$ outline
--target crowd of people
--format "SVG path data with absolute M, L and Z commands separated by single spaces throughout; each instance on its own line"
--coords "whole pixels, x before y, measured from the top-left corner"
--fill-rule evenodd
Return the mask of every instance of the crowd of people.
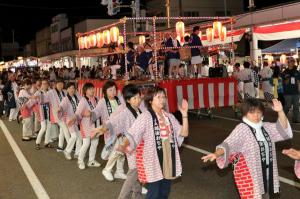
M 100 163 L 95 159 L 99 142 L 103 135 L 104 143 L 100 158 L 107 161 L 102 171 L 103 177 L 108 181 L 119 179 L 125 180 L 118 198 L 122 199 L 137 198 L 142 198 L 142 193 L 147 192 L 146 199 L 159 199 L 168 198 L 171 188 L 171 181 L 182 175 L 182 168 L 180 159 L 179 148 L 189 134 L 188 115 L 188 102 L 184 99 L 179 107 L 181 115 L 182 124 L 171 114 L 164 109 L 167 98 L 164 89 L 155 86 L 142 93 L 137 85 L 131 84 L 124 86 L 121 96 L 117 96 L 117 86 L 113 79 L 124 74 L 125 56 L 118 54 L 110 54 L 107 59 L 105 66 L 73 68 L 50 68 L 48 72 L 34 68 L 22 68 L 15 71 L 6 71 L 1 73 L 0 88 L 0 110 L 1 118 L 4 112 L 10 122 L 22 119 L 22 138 L 23 142 L 35 140 L 34 148 L 37 150 L 54 148 L 68 160 L 77 159 L 78 168 L 82 170 L 88 167 L 100 167 Z M 153 67 L 153 58 L 151 44 L 147 43 L 135 49 L 132 43 L 128 44 L 129 50 L 127 54 L 128 67 L 131 77 L 139 77 L 148 76 L 153 80 L 155 70 L 159 70 L 160 77 L 177 78 L 222 77 L 232 76 L 238 80 L 238 88 L 239 98 L 242 103 L 240 110 L 242 114 L 242 121 L 222 143 L 216 147 L 216 151 L 202 158 L 204 162 L 216 160 L 219 167 L 224 168 L 230 163 L 234 165 L 234 174 L 240 196 L 244 198 L 270 198 L 279 191 L 278 172 L 275 149 L 275 143 L 281 141 L 292 138 L 293 134 L 286 115 L 293 108 L 292 122 L 299 123 L 299 92 L 300 74 L 292 58 L 288 59 L 288 68 L 265 64 L 261 70 L 247 62 L 243 62 L 243 70 L 240 63 L 236 63 L 231 71 L 228 63 L 208 67 L 208 62 L 202 59 L 201 47 L 189 49 L 191 53 L 182 52 L 178 49 L 170 49 L 158 52 L 158 68 Z M 81 77 L 88 79 L 107 79 L 102 89 L 104 97 L 100 99 L 95 95 L 95 86 L 91 83 L 85 83 L 80 94 L 75 80 Z M 262 122 L 265 110 L 265 106 L 259 98 L 259 89 L 263 90 L 265 101 L 272 105 L 273 110 L 279 114 L 277 123 Z M 202 46 L 198 35 L 200 27 L 194 27 L 193 32 L 190 36 L 186 37 L 183 45 L 194 46 Z M 295 169 L 296 174 L 300 179 L 300 152 L 295 149 L 283 150 L 284 154 L 296 160 Z M 177 47 L 181 44 L 168 33 L 162 45 L 168 47 Z M 238 184 L 245 177 L 249 180 L 244 183 L 248 190 Z M 124 165 L 127 159 L 129 171 L 125 174 Z M 114 47 L 109 51 L 114 52 Z
M 38 79 L 34 83 L 29 79 L 23 79 L 20 89 L 16 81 L 16 73 L 9 72 L 7 81 L 2 91 L 9 114 L 9 121 L 16 120 L 20 111 L 22 119 L 22 142 L 35 140 L 34 148 L 38 150 L 55 148 L 57 152 L 61 152 L 67 160 L 77 159 L 78 168 L 82 170 L 87 167 L 100 167 L 100 163 L 95 158 L 100 137 L 104 135 L 104 145 L 100 157 L 107 162 L 102 172 L 104 178 L 108 181 L 119 179 L 125 180 L 123 187 L 118 198 L 142 198 L 142 184 L 147 184 L 147 198 L 168 198 L 170 191 L 171 181 L 183 174 L 178 149 L 188 134 L 188 103 L 184 99 L 179 109 L 182 115 L 182 126 L 173 115 L 165 111 L 166 95 L 164 89 L 157 87 L 150 88 L 144 95 L 135 84 L 128 84 L 123 88 L 122 97 L 117 96 L 117 87 L 114 81 L 108 79 L 103 88 L 104 98 L 98 99 L 95 95 L 95 89 L 92 83 L 84 84 L 81 95 L 77 92 L 76 85 L 72 82 L 65 83 L 62 79 L 56 79 L 52 86 L 47 79 Z M 125 158 L 126 156 L 129 170 L 127 175 L 124 170 Z

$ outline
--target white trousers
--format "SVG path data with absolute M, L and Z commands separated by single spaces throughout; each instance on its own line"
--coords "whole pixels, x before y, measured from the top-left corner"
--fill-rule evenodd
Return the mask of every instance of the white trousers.
M 39 132 L 41 128 L 41 124 L 39 120 L 38 121 L 38 117 L 37 113 L 34 113 L 34 133 Z
M 32 120 L 33 121 L 31 117 L 27 118 L 23 118 L 22 122 L 23 124 L 23 137 L 28 137 L 32 136 L 33 132 L 32 129 L 33 124 Z
M 119 140 L 117 140 L 113 150 L 110 155 L 108 159 L 108 161 L 105 167 L 105 170 L 112 172 L 113 167 L 117 164 L 116 169 L 116 173 L 124 173 L 124 172 L 125 155 L 124 154 L 118 151 L 117 150 L 117 149 L 119 145 Z
M 50 133 L 51 131 L 50 135 L 50 139 L 54 139 L 58 138 L 58 133 L 59 135 L 58 130 L 58 126 L 56 124 L 52 124 L 51 122 L 50 127 L 51 125 L 50 130 L 51 128 Z
M 57 123 L 59 127 L 59 137 L 58 146 L 59 148 L 63 148 L 64 142 L 65 138 L 68 144 L 70 138 L 70 134 L 68 130 L 67 125 L 64 123 L 66 122 L 60 121 Z
M 16 120 L 18 116 L 19 111 L 19 107 L 17 106 L 16 108 L 10 109 L 9 121 L 10 120 Z
M 91 138 L 89 137 L 85 138 L 83 138 L 83 143 L 81 148 L 79 152 L 78 161 L 78 163 L 80 163 L 84 162 L 84 159 L 87 151 L 90 146 L 89 155 L 89 162 L 94 161 L 95 159 L 96 152 L 99 140 L 99 138 L 95 138 L 91 140 Z
M 45 133 L 45 139 L 44 143 L 45 145 L 49 143 L 50 142 L 51 130 L 51 124 L 49 120 L 45 120 L 40 123 L 41 124 L 41 128 L 40 129 L 36 140 L 36 144 L 40 144 L 43 136 Z
M 76 126 L 73 131 L 70 131 L 70 133 L 71 137 L 70 137 L 69 141 L 65 150 L 67 153 L 71 153 L 72 150 L 76 142 L 76 144 L 75 155 L 79 155 L 80 150 L 82 145 L 82 140 L 78 127 Z

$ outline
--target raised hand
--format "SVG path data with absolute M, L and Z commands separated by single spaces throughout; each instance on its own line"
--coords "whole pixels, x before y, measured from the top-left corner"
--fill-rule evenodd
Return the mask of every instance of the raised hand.
M 286 155 L 295 160 L 300 160 L 300 151 L 294 150 L 296 149 L 290 148 L 292 149 L 287 149 L 282 151 L 283 154 Z
M 277 112 L 279 112 L 283 111 L 283 107 L 281 103 L 281 102 L 276 99 L 274 99 L 272 100 L 273 104 L 272 109 Z
M 180 107 L 179 105 L 178 107 L 179 110 L 183 116 L 187 116 L 188 108 L 188 104 L 187 100 L 183 99 Z

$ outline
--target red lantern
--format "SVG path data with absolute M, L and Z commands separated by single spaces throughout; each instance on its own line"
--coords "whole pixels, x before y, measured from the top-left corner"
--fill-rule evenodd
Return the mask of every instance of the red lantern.
M 220 38 L 221 41 L 225 41 L 227 37 L 227 31 L 226 27 L 222 27 L 221 31 Z
M 105 30 L 104 32 L 103 30 L 103 36 L 104 44 L 108 45 L 108 43 L 109 45 L 111 41 L 110 38 L 110 31 L 109 30 Z
M 208 42 L 212 42 L 214 39 L 214 32 L 212 28 L 207 28 L 206 32 L 207 40 Z
M 104 33 L 98 32 L 96 35 L 97 43 L 97 47 L 100 48 L 102 47 L 104 43 L 103 34 Z
M 119 29 L 116 27 L 112 27 L 110 30 L 110 38 L 111 42 L 117 42 L 119 38 Z
M 181 39 L 182 41 L 184 39 L 185 31 L 185 27 L 184 22 L 180 21 L 176 23 L 176 33 Z
M 216 21 L 214 22 L 213 23 L 214 36 L 216 37 L 220 37 L 220 35 L 222 28 L 222 23 L 217 21 Z
M 146 39 L 144 35 L 140 35 L 139 38 L 139 44 L 141 45 L 145 43 Z

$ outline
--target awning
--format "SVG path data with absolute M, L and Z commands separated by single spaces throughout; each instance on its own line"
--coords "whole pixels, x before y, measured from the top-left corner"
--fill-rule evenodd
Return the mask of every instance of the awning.
M 299 38 L 300 36 L 300 21 L 293 21 L 295 22 L 290 22 L 278 24 L 273 24 L 271 25 L 254 27 L 253 34 L 253 36 L 259 40 L 266 40 L 264 41 L 277 40 L 288 39 Z
M 262 53 L 266 54 L 269 53 L 290 53 L 291 51 L 291 49 L 296 49 L 297 47 L 297 42 L 300 40 L 297 38 L 295 39 L 287 39 L 280 42 L 274 45 L 269 47 L 262 50 Z
M 204 46 L 208 46 L 224 44 L 233 42 L 237 42 L 240 41 L 246 31 L 246 29 L 241 29 L 237 30 L 233 30 L 232 32 L 230 31 L 227 32 L 227 36 L 225 41 L 221 41 L 220 39 L 215 39 L 214 41 L 210 42 L 207 41 L 207 36 L 205 35 L 202 36 L 201 41 L 203 45 Z

